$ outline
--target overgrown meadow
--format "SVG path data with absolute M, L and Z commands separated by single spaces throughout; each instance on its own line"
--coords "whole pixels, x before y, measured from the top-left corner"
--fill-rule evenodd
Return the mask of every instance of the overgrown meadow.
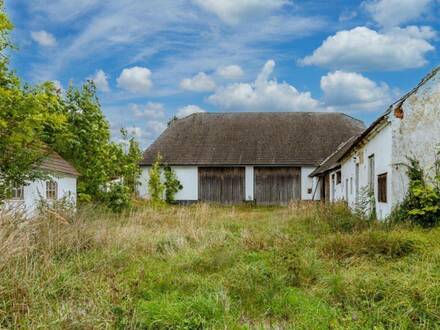
M 117 215 L 95 207 L 82 208 L 73 218 L 50 213 L 35 221 L 25 222 L 3 215 L 0 224 L 0 328 L 58 328 L 73 329 L 106 328 L 135 329 L 241 329 L 259 328 L 298 329 L 379 328 L 437 328 L 440 322 L 440 230 L 389 226 L 358 219 L 349 212 L 344 205 L 326 206 L 319 204 L 293 204 L 288 207 L 279 208 L 195 206 L 155 208 L 139 204 L 137 210 L 125 215 Z

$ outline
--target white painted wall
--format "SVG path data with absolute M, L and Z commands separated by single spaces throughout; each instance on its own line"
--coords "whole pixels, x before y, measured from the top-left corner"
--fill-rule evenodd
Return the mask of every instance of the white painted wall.
M 342 183 L 349 182 L 349 198 L 348 203 L 351 207 L 355 206 L 357 201 L 356 190 L 355 168 L 357 163 L 359 164 L 359 190 L 362 191 L 362 189 L 368 186 L 369 174 L 369 156 L 374 154 L 375 161 L 374 178 L 374 191 L 376 203 L 376 212 L 379 219 L 384 219 L 390 214 L 393 204 L 391 190 L 391 185 L 393 172 L 391 154 L 392 156 L 392 132 L 391 127 L 389 124 L 374 135 L 364 146 L 353 152 L 342 164 Z M 379 203 L 377 199 L 378 198 L 377 175 L 387 173 L 387 203 Z M 342 187 L 340 194 L 341 199 L 346 199 L 346 194 L 345 187 Z
M 314 191 L 316 184 L 316 182 L 314 185 L 314 181 L 313 179 L 308 176 L 314 171 L 316 167 L 301 167 L 301 199 L 304 200 L 312 200 Z M 315 195 L 315 200 L 317 200 L 316 196 L 316 192 Z M 319 195 L 319 188 L 317 192 Z M 309 191 L 310 188 L 310 193 Z
M 408 163 L 407 157 L 411 157 L 418 160 L 425 173 L 432 177 L 434 174 L 433 166 L 435 162 L 437 152 L 440 152 L 440 72 L 436 72 L 438 73 L 422 86 L 402 104 L 403 115 L 403 119 L 397 118 L 392 112 L 389 116 L 392 124 L 393 143 L 392 152 L 392 161 L 394 165 L 394 171 L 392 185 L 392 192 L 395 206 L 403 201 L 408 189 L 408 180 L 405 166 L 397 164 Z
M 46 200 L 46 180 L 37 180 L 24 187 L 24 198 L 21 200 L 10 200 L 5 203 L 4 208 L 10 210 L 14 210 L 22 212 L 29 216 L 35 216 L 37 211 L 38 206 L 41 200 Z M 61 176 L 50 175 L 50 178 L 58 183 L 58 199 L 65 199 L 74 205 L 76 205 L 77 197 L 77 178 L 72 176 Z
M 245 197 L 246 201 L 253 201 L 254 199 L 254 167 L 252 166 L 246 166 L 245 169 Z
M 170 166 L 175 171 L 177 178 L 181 183 L 184 188 L 176 194 L 176 200 L 183 201 L 198 201 L 198 170 L 196 166 Z M 141 175 L 139 180 L 140 184 L 138 187 L 138 193 L 141 198 L 149 199 L 148 189 L 149 171 L 151 167 L 142 167 L 141 171 Z

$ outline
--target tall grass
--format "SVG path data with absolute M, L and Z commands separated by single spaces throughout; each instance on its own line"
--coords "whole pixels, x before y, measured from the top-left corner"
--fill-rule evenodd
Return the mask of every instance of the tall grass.
M 95 207 L 84 208 L 66 222 L 52 213 L 30 222 L 3 214 L 0 221 L 0 328 L 122 328 L 126 329 L 285 328 L 312 329 L 345 328 L 436 328 L 440 323 L 440 245 L 438 229 L 426 230 L 414 228 L 388 228 L 378 223 L 362 221 L 354 216 L 342 205 L 327 206 L 319 204 L 296 203 L 283 208 L 221 207 L 202 205 L 184 207 L 154 208 L 142 205 L 136 211 L 123 215 L 115 215 Z

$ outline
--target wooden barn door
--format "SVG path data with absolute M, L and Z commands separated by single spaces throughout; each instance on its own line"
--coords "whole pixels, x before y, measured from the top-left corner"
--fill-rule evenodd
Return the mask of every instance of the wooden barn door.
M 240 168 L 226 167 L 205 167 L 203 168 L 198 168 L 199 184 L 199 200 L 204 202 L 228 204 L 237 204 L 243 202 L 245 198 L 245 169 L 241 167 Z
M 291 200 L 301 200 L 301 172 L 300 168 L 292 167 L 254 167 L 255 179 L 255 199 L 258 204 L 267 205 L 287 204 Z

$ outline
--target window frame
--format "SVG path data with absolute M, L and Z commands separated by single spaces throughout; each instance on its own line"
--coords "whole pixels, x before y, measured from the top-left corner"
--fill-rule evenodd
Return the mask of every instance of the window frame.
M 339 171 L 336 171 L 336 185 L 338 185 L 342 183 L 342 174 L 341 170 L 337 170 Z
M 378 203 L 388 203 L 388 196 L 387 192 L 388 186 L 388 179 L 387 172 L 377 175 L 377 182 L 378 186 L 377 193 L 377 197 Z
M 24 186 L 22 185 L 20 186 L 15 186 L 11 188 L 11 200 L 16 201 L 20 201 L 24 200 Z
M 58 198 L 58 182 L 54 180 L 48 180 L 50 181 L 46 181 L 46 199 L 49 200 L 57 200 Z

